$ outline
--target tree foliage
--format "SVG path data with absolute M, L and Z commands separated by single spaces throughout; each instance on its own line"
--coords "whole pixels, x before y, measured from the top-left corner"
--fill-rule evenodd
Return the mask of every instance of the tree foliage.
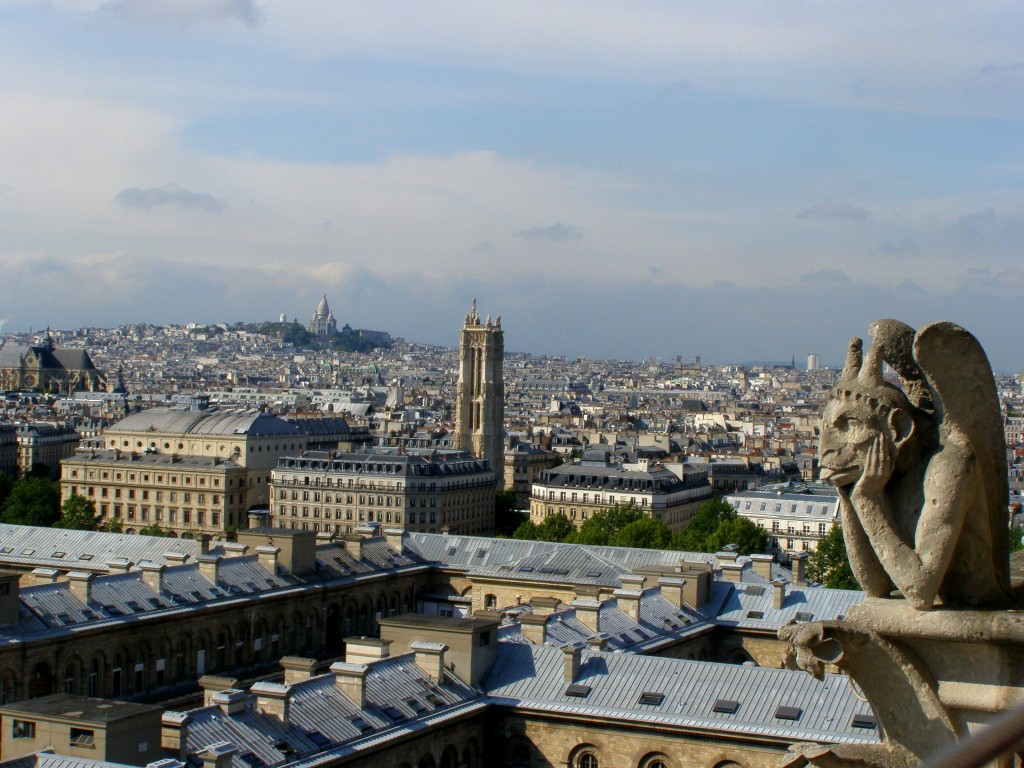
M 173 537 L 173 533 L 169 530 L 162 528 L 156 523 L 152 523 L 144 527 L 139 530 L 137 534 L 141 535 L 163 537 Z
M 31 525 L 47 527 L 52 526 L 61 517 L 59 484 L 44 477 L 24 477 L 15 482 L 0 512 L 0 522 L 23 525 Z
M 517 495 L 513 489 L 505 489 L 497 492 L 495 507 L 495 535 L 500 536 L 511 536 L 528 518 L 528 513 L 517 509 Z
M 61 517 L 53 526 L 57 528 L 94 531 L 98 529 L 101 519 L 97 512 L 95 501 L 77 494 L 71 494 L 61 506 Z
M 809 579 L 831 588 L 844 589 L 860 589 L 849 562 L 841 525 L 834 525 L 828 533 L 819 541 L 816 549 L 809 554 L 807 561 L 807 575 Z
M 623 505 L 616 504 L 608 509 L 593 513 L 587 520 L 583 521 L 579 529 L 569 536 L 567 540 L 573 543 L 595 545 L 611 545 L 614 537 L 628 526 L 645 518 L 644 513 L 636 508 L 633 504 Z
M 0 470 L 0 508 L 1 510 L 12 489 L 14 484 L 14 479 Z
M 626 525 L 613 534 L 609 541 L 609 545 L 616 546 L 649 549 L 665 549 L 670 548 L 672 537 L 664 521 L 649 517 L 642 517 Z
M 547 517 L 539 525 L 527 520 L 518 527 L 513 534 L 513 538 L 523 540 L 532 540 L 552 542 L 563 542 L 575 529 L 573 523 L 563 514 L 555 514 Z
M 730 504 L 721 499 L 713 499 L 703 503 L 682 533 L 673 538 L 672 548 L 686 551 L 701 552 L 716 552 L 731 544 L 738 545 L 740 555 L 764 551 L 767 544 L 767 534 L 749 519 L 739 516 Z

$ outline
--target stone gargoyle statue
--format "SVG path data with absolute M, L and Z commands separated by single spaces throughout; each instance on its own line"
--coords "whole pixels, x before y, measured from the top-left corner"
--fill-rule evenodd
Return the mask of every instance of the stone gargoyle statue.
M 851 340 L 843 373 L 823 414 L 820 442 L 821 477 L 836 486 L 841 502 L 843 531 L 852 570 L 868 597 L 887 597 L 894 584 L 909 604 L 919 610 L 930 610 L 939 598 L 945 607 L 998 606 L 1009 600 L 1007 485 L 1004 438 L 999 403 L 990 366 L 980 343 L 964 329 L 950 322 L 931 323 L 918 332 L 900 321 L 880 320 L 871 325 L 872 346 L 864 356 L 860 338 Z M 883 362 L 900 378 L 902 388 L 883 380 Z

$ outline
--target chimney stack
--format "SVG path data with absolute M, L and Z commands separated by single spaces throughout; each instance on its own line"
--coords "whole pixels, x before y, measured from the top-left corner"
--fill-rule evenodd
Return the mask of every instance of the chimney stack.
M 132 567 L 132 562 L 124 558 L 113 558 L 107 561 L 108 574 L 120 574 L 127 573 Z
M 600 617 L 601 601 L 597 599 L 589 599 L 579 598 L 573 601 L 571 605 L 575 608 L 575 613 L 576 619 L 589 629 L 595 633 L 600 633 Z
M 639 623 L 640 619 L 640 604 L 643 592 L 639 590 L 625 589 L 618 589 L 613 592 L 613 596 L 617 599 L 617 608 L 624 613 L 635 622 Z
M 366 703 L 366 692 L 365 679 L 370 666 L 363 664 L 355 664 L 343 662 L 337 662 L 331 665 L 330 670 L 335 676 L 335 685 L 357 708 L 362 709 Z
M 281 550 L 277 547 L 269 545 L 259 545 L 256 549 L 259 564 L 273 575 L 277 575 L 278 567 L 278 557 Z
M 202 760 L 203 768 L 230 768 L 233 755 L 238 752 L 238 747 L 227 742 L 219 742 L 206 747 L 196 755 Z
M 669 576 L 662 576 L 658 581 L 662 598 L 672 604 L 674 608 L 680 609 L 684 607 L 684 589 L 686 582 L 684 578 Z
M 445 653 L 448 649 L 447 644 L 422 641 L 415 641 L 408 646 L 415 652 L 415 662 L 418 667 L 425 672 L 436 682 L 443 682 Z
M 147 586 L 158 594 L 163 591 L 163 578 L 166 567 L 164 564 L 149 563 L 143 563 L 140 567 L 142 574 L 142 580 Z
M 530 603 L 533 607 L 533 615 L 547 617 L 556 611 L 560 603 L 559 599 L 551 596 L 530 597 Z
M 91 600 L 91 586 L 95 574 L 77 571 L 73 571 L 68 574 L 69 583 L 72 594 L 79 598 L 83 603 L 88 604 Z
M 390 657 L 390 646 L 392 641 L 373 637 L 360 636 L 345 638 L 345 662 L 352 664 L 367 664 Z
M 795 552 L 790 554 L 791 567 L 792 571 L 792 585 L 802 587 L 808 585 L 806 574 L 806 561 L 808 556 L 806 552 Z
M 211 703 L 219 707 L 224 714 L 232 715 L 240 713 L 245 711 L 245 703 L 248 696 L 244 690 L 229 688 L 213 694 L 211 698 Z
M 204 706 L 210 706 L 214 701 L 214 697 L 223 691 L 236 689 L 240 681 L 236 678 L 226 676 L 210 675 L 203 675 L 198 682 L 204 693 L 203 698 Z
M 564 682 L 569 683 L 573 683 L 578 675 L 581 665 L 582 650 L 581 646 L 574 644 L 567 644 L 561 648 L 563 655 L 563 674 Z
M 180 760 L 187 759 L 188 726 L 192 718 L 185 712 L 165 711 L 161 719 L 161 748 L 175 755 Z
M 250 692 L 256 696 L 256 712 L 274 716 L 281 721 L 282 725 L 287 726 L 289 722 L 289 717 L 291 686 L 284 684 L 265 682 L 256 682 L 250 688 Z
M 362 551 L 363 537 L 356 535 L 345 535 L 343 539 L 345 549 L 348 555 L 358 562 L 362 560 Z
M 56 582 L 59 575 L 59 571 L 51 568 L 40 568 L 42 567 L 33 569 L 32 573 L 35 585 L 52 583 Z
M 770 581 L 772 577 L 771 568 L 773 557 L 767 554 L 754 553 L 749 556 L 754 572 L 760 576 Z
M 282 658 L 279 662 L 284 671 L 284 681 L 285 685 L 292 685 L 298 682 L 304 681 L 309 679 L 316 675 L 317 659 L 293 656 L 287 656 Z
M 786 588 L 786 584 L 784 581 L 778 580 L 772 582 L 773 592 L 773 607 L 777 610 L 781 609 L 785 606 Z
M 538 645 L 545 645 L 548 615 L 528 614 L 519 615 L 520 628 L 523 635 L 531 644 Z
M 219 564 L 222 558 L 216 555 L 202 554 L 198 556 L 199 572 L 215 585 L 218 583 L 218 578 Z
M 384 534 L 387 546 L 394 550 L 399 554 L 404 554 L 404 530 L 396 528 L 389 528 L 384 530 Z

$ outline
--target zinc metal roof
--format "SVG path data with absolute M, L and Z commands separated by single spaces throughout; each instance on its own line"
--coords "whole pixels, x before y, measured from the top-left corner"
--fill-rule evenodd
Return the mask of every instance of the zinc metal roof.
M 380 739 L 407 732 L 411 725 L 479 699 L 476 691 L 448 674 L 442 684 L 437 684 L 415 664 L 413 653 L 369 663 L 365 680 L 366 704 L 360 709 L 337 687 L 333 672 L 290 685 L 288 722 L 257 712 L 255 696 L 247 696 L 243 712 L 226 715 L 217 704 L 189 711 L 188 751 L 193 754 L 214 743 L 227 741 L 240 748 L 232 759 L 233 768 L 254 768 L 253 757 L 263 765 L 270 766 L 299 761 L 366 738 Z
M 502 642 L 495 664 L 484 681 L 484 688 L 492 702 L 520 709 L 571 714 L 711 731 L 754 734 L 787 741 L 852 742 L 877 743 L 877 730 L 851 727 L 854 714 L 871 714 L 867 703 L 858 698 L 845 675 L 827 675 L 821 682 L 804 672 L 629 654 L 581 651 L 581 667 L 573 683 L 591 687 L 586 697 L 567 696 L 563 674 L 564 652 L 559 648 Z M 799 720 L 787 721 L 774 717 L 778 706 L 796 707 L 801 710 Z M 740 704 L 733 715 L 713 711 L 718 699 L 734 700 Z M 645 692 L 664 693 L 664 699 L 657 705 L 639 704 L 640 695 Z
M 0 565 L 15 565 L 21 567 L 51 567 L 63 570 L 105 571 L 107 562 L 116 558 L 123 558 L 137 564 L 142 562 L 165 563 L 165 553 L 173 552 L 182 554 L 193 560 L 200 552 L 200 542 L 186 538 L 175 539 L 171 538 L 5 524 L 0 524 Z
M 105 434 L 114 434 L 148 432 L 182 435 L 201 435 L 224 436 L 238 435 L 257 436 L 279 435 L 284 436 L 297 436 L 302 434 L 293 423 L 254 409 L 223 409 L 212 407 L 202 410 L 165 408 L 150 408 L 128 416 L 108 428 Z

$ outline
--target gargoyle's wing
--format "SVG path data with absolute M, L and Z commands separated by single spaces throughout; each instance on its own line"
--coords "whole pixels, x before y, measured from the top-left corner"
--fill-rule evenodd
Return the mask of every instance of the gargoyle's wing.
M 936 322 L 923 327 L 917 334 L 914 345 L 914 355 L 935 394 L 936 415 L 940 420 L 940 436 L 944 443 L 949 439 L 952 429 L 960 433 L 976 456 L 985 496 L 984 505 L 993 533 L 1007 528 L 1006 508 L 1008 489 L 1004 433 L 999 402 L 990 364 L 979 342 L 966 330 L 951 322 Z M 996 534 L 992 543 L 994 558 L 1003 563 L 1008 557 L 1008 537 Z

